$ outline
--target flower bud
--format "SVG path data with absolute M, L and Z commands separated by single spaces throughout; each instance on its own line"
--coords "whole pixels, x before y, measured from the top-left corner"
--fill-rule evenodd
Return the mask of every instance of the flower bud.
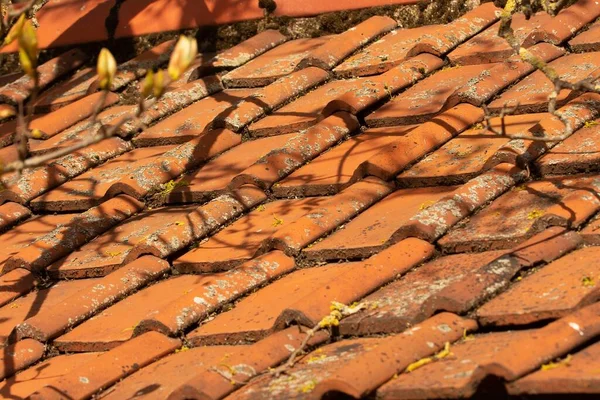
M 18 38 L 19 50 L 19 58 L 23 69 L 26 74 L 32 78 L 34 78 L 36 74 L 38 52 L 36 31 L 30 20 L 26 20 L 23 24 Z
M 141 93 L 143 98 L 147 98 L 152 93 L 154 85 L 154 72 L 150 69 L 149 69 L 146 74 L 145 78 L 142 84 L 142 88 Z
M 156 98 L 160 98 L 162 95 L 165 89 L 165 83 L 164 72 L 162 69 L 157 71 L 154 75 L 153 84 L 154 82 L 153 89 L 153 94 Z
M 115 60 L 113 56 L 109 50 L 105 48 L 102 48 L 99 54 L 97 64 L 97 72 L 99 79 L 99 85 L 100 89 L 105 90 L 110 90 L 113 81 L 116 74 L 117 65 Z
M 171 56 L 168 68 L 168 73 L 172 80 L 176 80 L 186 71 L 197 55 L 197 40 L 181 35 L 175 47 Z
M 4 45 L 7 45 L 11 43 L 16 39 L 17 39 L 20 34 L 26 19 L 25 13 L 22 13 L 16 23 L 12 26 L 4 40 Z

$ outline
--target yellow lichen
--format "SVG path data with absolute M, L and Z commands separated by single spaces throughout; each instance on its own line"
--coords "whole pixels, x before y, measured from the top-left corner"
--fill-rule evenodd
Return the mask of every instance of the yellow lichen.
M 540 369 L 543 371 L 551 370 L 560 367 L 564 366 L 566 367 L 570 366 L 570 362 L 571 362 L 572 357 L 569 353 L 564 359 L 556 361 L 557 362 L 549 362 L 545 364 L 542 365 Z
M 544 212 L 545 211 L 536 209 L 531 211 L 527 214 L 527 219 L 532 220 L 538 219 L 544 215 Z
M 462 337 L 464 341 L 470 341 L 475 339 L 475 336 L 471 334 L 467 334 L 467 330 L 466 327 L 463 331 L 463 337 Z
M 430 201 L 426 201 L 420 204 L 419 209 L 420 211 L 424 210 L 428 208 L 434 204 L 435 204 L 435 200 L 428 200 Z
M 182 221 L 177 221 L 176 220 L 175 225 L 179 226 L 183 226 L 185 223 Z
M 261 212 L 265 211 L 266 208 L 264 204 L 263 206 L 262 204 L 258 206 L 257 209 L 260 213 Z
M 176 353 L 184 352 L 190 350 L 190 348 L 188 346 L 184 345 L 183 346 L 175 350 L 175 354 Z
M 307 360 L 307 364 L 311 364 L 316 362 L 321 361 L 326 358 L 326 356 L 325 354 L 321 354 L 317 356 L 310 356 Z
M 440 360 L 454 354 L 450 350 L 450 342 L 446 342 L 443 349 L 436 354 L 432 357 L 426 357 L 409 364 L 405 371 L 405 372 L 409 373 L 428 364 L 429 364 L 436 360 Z
M 300 392 L 303 393 L 308 393 L 314 390 L 316 387 L 317 382 L 313 379 L 312 380 L 305 382 L 299 389 Z
M 164 196 L 168 195 L 169 194 L 175 189 L 178 187 L 187 186 L 189 185 L 189 182 L 182 180 L 177 182 L 173 180 L 171 180 L 161 185 L 161 189 L 160 194 Z
M 587 287 L 593 287 L 595 286 L 595 282 L 593 278 L 588 276 L 584 276 L 582 279 L 582 286 Z
M 586 121 L 584 125 L 585 128 L 589 128 L 595 126 L 599 124 L 598 121 L 594 120 L 595 121 Z
M 417 369 L 434 361 L 431 357 L 427 357 L 416 361 L 408 365 L 405 371 L 405 372 L 409 373 L 412 372 Z
M 284 221 L 282 220 L 284 219 L 278 218 L 278 217 L 274 215 L 274 220 L 272 224 L 273 227 L 276 227 L 282 225 Z
M 435 355 L 435 358 L 438 359 L 442 359 L 449 356 L 453 354 L 450 350 L 450 342 L 446 342 L 443 349 Z
M 121 254 L 121 251 L 106 251 L 105 254 L 110 257 L 115 257 Z

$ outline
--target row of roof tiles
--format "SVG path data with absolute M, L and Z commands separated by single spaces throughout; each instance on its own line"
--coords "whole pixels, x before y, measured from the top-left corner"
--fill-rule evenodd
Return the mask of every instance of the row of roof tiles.
M 518 99 L 517 115 L 491 121 L 492 127 L 504 126 L 508 135 L 562 135 L 565 123 L 544 112 L 551 89 L 541 74 L 511 55 L 492 35 L 497 9 L 486 3 L 449 25 L 396 31 L 393 19 L 376 17 L 338 36 L 285 42 L 279 33 L 268 31 L 207 61 L 201 56 L 195 66 L 144 118 L 149 128 L 140 133 L 124 125 L 118 136 L 18 175 L 3 176 L 6 189 L 0 192 L 1 266 L 0 337 L 4 344 L 0 391 L 6 396 L 41 398 L 88 398 L 104 388 L 103 396 L 122 399 L 132 395 L 161 398 L 318 398 L 331 391 L 358 397 L 374 392 L 385 398 L 469 397 L 490 374 L 505 379 L 507 393 L 596 392 L 594 346 L 583 347 L 597 336 L 597 273 L 595 266 L 597 237 L 598 181 L 595 171 L 598 95 L 562 92 L 558 104 L 575 133 L 560 143 L 490 135 L 483 125 L 482 103 L 495 110 Z M 94 133 L 87 120 L 100 96 L 89 68 L 83 55 L 73 51 L 41 66 L 44 91 L 37 104 L 34 125 L 42 137 L 31 142 L 31 152 L 40 155 Z M 595 26 L 570 39 L 600 14 L 597 2 L 581 0 L 553 18 L 514 19 L 520 41 L 569 80 L 596 79 L 599 70 Z M 334 333 L 362 337 L 342 340 L 322 331 L 309 342 L 315 348 L 284 376 L 250 379 L 285 360 L 302 341 L 307 331 L 329 313 L 330 302 L 366 301 L 368 308 L 342 321 Z M 169 41 L 125 64 L 114 89 L 135 85 L 146 69 L 165 62 Z M 27 78 L 19 78 L 0 90 L 6 108 L 27 97 Z M 109 94 L 100 117 L 109 124 L 134 108 Z M 568 373 L 533 372 L 543 364 L 575 351 Z M 4 160 L 14 159 L 14 122 L 1 125 Z M 576 54 L 562 48 L 568 39 Z M 506 331 L 517 325 L 531 330 Z M 348 75 L 374 75 L 347 80 Z M 444 68 L 446 56 L 455 66 Z

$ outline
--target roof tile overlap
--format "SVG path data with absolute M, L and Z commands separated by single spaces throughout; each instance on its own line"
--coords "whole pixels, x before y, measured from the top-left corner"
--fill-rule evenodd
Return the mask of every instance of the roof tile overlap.
M 146 398 L 321 398 L 328 395 L 428 398 L 465 397 L 491 389 L 492 377 L 511 394 L 598 393 L 593 346 L 598 334 L 598 274 L 595 268 L 600 190 L 595 162 L 599 94 L 565 90 L 558 95 L 559 117 L 546 112 L 552 85 L 497 37 L 499 10 L 489 1 L 447 24 L 403 29 L 393 17 L 374 16 L 337 35 L 295 40 L 269 29 L 225 51 L 199 54 L 185 73 L 140 117 L 144 127 L 128 121 L 113 137 L 23 172 L 3 174 L 0 195 L 0 340 L 5 350 L 0 372 L 0 396 Z M 136 109 L 132 96 L 149 68 L 165 67 L 175 40 L 168 40 L 118 66 L 117 78 L 103 105 L 91 56 L 75 48 L 41 65 L 42 89 L 36 99 L 30 127 L 37 129 L 27 151 L 34 157 L 68 147 L 99 132 L 89 118 L 96 109 L 103 124 L 114 125 Z M 579 0 L 553 18 L 541 12 L 528 20 L 518 13 L 513 20 L 517 40 L 569 81 L 598 78 L 594 20 L 600 11 L 597 0 Z M 18 73 L 0 77 L 4 122 L 0 127 L 0 156 L 4 163 L 20 160 L 13 115 L 18 101 L 29 99 L 29 78 Z M 334 301 L 347 304 L 354 314 L 338 320 Z M 502 109 L 506 101 L 521 104 L 513 114 Z M 268 370 L 279 365 L 286 370 L 280 377 Z

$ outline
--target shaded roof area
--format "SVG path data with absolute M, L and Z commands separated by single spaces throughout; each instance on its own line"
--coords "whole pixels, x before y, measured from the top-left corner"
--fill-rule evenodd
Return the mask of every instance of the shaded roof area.
M 292 40 L 271 29 L 214 56 L 200 55 L 194 64 L 144 116 L 144 131 L 125 124 L 116 136 L 18 175 L 4 174 L 0 202 L 0 379 L 1 398 L 210 399 L 319 399 L 326 396 L 375 397 L 385 399 L 463 398 L 488 393 L 512 396 L 600 394 L 600 302 L 600 217 L 600 96 L 562 90 L 556 102 L 574 130 L 568 139 L 542 142 L 519 138 L 542 131 L 549 137 L 561 137 L 566 125 L 546 111 L 552 84 L 496 37 L 499 10 L 487 2 L 448 24 L 402 29 L 390 17 L 376 16 L 338 35 Z M 41 138 L 30 141 L 31 154 L 44 154 L 95 134 L 88 118 L 100 97 L 93 66 L 86 54 L 74 48 L 40 66 L 42 92 L 36 102 L 33 124 Z M 580 0 L 554 17 L 513 18 L 518 40 L 567 80 L 596 79 L 600 71 L 599 2 Z M 129 98 L 147 69 L 165 65 L 174 43 L 169 40 L 123 64 L 98 118 L 108 124 L 135 109 Z M 280 376 L 269 373 L 303 344 L 309 330 L 330 314 L 332 302 L 367 306 L 310 338 L 305 356 Z M 1 77 L 0 107 L 11 108 L 29 97 L 27 77 Z M 14 121 L 0 124 L 0 156 L 6 163 L 17 158 Z M 506 104 L 517 105 L 514 115 L 490 120 L 492 127 L 505 126 L 507 136 L 496 135 L 484 127 L 484 106 L 497 113 Z

